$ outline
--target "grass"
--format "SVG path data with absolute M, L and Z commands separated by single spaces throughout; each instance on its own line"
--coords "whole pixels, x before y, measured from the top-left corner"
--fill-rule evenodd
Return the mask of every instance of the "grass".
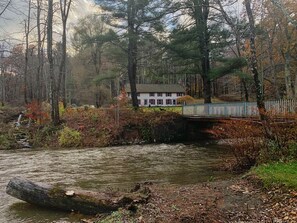
M 142 111 L 160 111 L 160 110 L 164 111 L 162 110 L 166 111 L 175 112 L 179 114 L 183 113 L 182 112 L 182 106 L 167 106 L 169 107 L 163 106 L 161 107 L 157 106 L 154 106 L 150 107 L 142 107 L 140 108 L 144 110 Z
M 142 107 L 140 108 L 144 110 L 142 111 L 158 111 L 163 110 L 173 112 L 175 112 L 179 114 L 182 114 L 182 105 L 179 105 L 175 106 L 158 106 L 146 107 Z M 200 98 L 201 99 L 194 99 L 193 97 L 193 101 L 190 103 L 188 104 L 202 104 L 204 103 L 204 99 Z M 212 98 L 212 102 L 215 103 L 222 103 L 225 102 L 217 98 Z
M 280 162 L 268 164 L 264 164 L 254 168 L 251 172 L 255 174 L 263 181 L 265 187 L 282 186 L 284 186 L 291 189 L 297 189 L 297 161 L 291 161 L 293 162 L 285 163 Z

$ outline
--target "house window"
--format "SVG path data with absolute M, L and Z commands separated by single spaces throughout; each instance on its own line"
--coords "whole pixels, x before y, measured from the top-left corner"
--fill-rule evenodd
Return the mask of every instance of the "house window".
M 174 98 L 172 101 L 173 103 L 171 104 L 176 105 L 176 100 Z
M 177 93 L 177 97 L 179 97 L 183 96 L 183 93 Z
M 157 101 L 157 105 L 163 105 L 163 100 L 162 99 L 158 99 Z
M 155 93 L 149 93 L 150 98 L 151 97 L 154 97 L 155 95 Z
M 166 99 L 166 105 L 171 105 L 172 104 L 172 100 L 170 99 Z
M 157 93 L 158 98 L 159 97 L 162 97 L 162 93 Z
M 172 93 L 166 93 L 166 97 L 171 97 L 172 95 Z
M 144 105 L 147 105 L 148 104 L 148 100 L 146 99 L 144 99 Z
M 142 100 L 138 99 L 138 105 L 141 105 L 141 101 Z
M 155 99 L 150 99 L 149 102 L 150 105 L 155 105 Z

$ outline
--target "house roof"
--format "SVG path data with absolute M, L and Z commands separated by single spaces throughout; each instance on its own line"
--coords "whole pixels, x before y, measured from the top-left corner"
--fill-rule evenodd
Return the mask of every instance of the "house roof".
M 137 84 L 136 87 L 138 93 L 184 93 L 185 91 L 184 87 L 178 84 Z M 126 85 L 125 87 L 126 91 L 127 92 L 131 92 L 130 85 Z

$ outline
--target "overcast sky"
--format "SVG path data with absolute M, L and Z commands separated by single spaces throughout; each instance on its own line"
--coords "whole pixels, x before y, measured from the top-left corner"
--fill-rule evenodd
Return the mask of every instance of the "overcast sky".
M 10 5 L 8 9 L 4 12 L 0 18 L 0 41 L 7 40 L 14 43 L 24 41 L 24 20 L 26 19 L 28 11 L 28 0 L 12 0 Z M 69 17 L 68 22 L 70 26 L 77 23 L 78 19 L 82 18 L 87 15 L 96 12 L 97 9 L 94 5 L 93 0 L 73 0 L 73 3 Z M 1 11 L 1 6 L 10 0 L 0 0 L 0 11 Z M 32 27 L 35 23 L 32 22 Z

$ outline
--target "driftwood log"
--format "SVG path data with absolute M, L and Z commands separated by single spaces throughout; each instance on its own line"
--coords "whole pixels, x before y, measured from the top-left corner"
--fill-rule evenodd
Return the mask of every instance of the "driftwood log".
M 138 203 L 146 202 L 149 197 L 149 189 L 146 187 L 138 187 L 129 193 L 117 192 L 95 192 L 79 190 L 68 190 L 56 185 L 47 185 L 39 183 L 35 183 L 26 179 L 14 178 L 9 181 L 6 189 L 6 193 L 14 197 L 32 204 L 45 207 L 60 209 L 62 210 L 79 212 L 85 214 L 107 213 L 118 209 L 122 207 L 125 208 L 133 208 Z

